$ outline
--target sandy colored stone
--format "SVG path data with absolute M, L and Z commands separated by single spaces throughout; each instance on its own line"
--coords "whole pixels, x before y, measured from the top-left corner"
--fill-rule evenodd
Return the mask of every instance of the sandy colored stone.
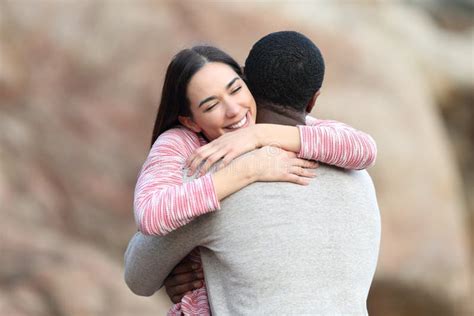
M 278 2 L 260 1 L 253 6 L 246 2 L 126 1 L 48 1 L 32 5 L 29 0 L 1 2 L 0 9 L 0 210 L 1 217 L 0 315 L 160 315 L 170 305 L 161 292 L 157 298 L 138 298 L 128 290 L 122 279 L 122 253 L 135 228 L 132 215 L 133 189 L 139 169 L 146 155 L 164 73 L 170 58 L 181 48 L 204 41 L 222 47 L 243 63 L 252 44 L 266 33 L 283 29 L 296 29 L 310 36 L 323 51 L 327 65 L 326 80 L 314 114 L 319 117 L 341 120 L 370 133 L 378 141 L 378 164 L 369 171 L 376 185 L 382 217 L 382 247 L 370 306 L 372 315 L 387 315 L 388 310 L 405 315 L 434 315 L 433 306 L 443 315 L 458 314 L 469 294 L 469 249 L 465 219 L 467 212 L 459 168 L 438 107 L 444 97 L 454 90 L 464 91 L 473 88 L 472 29 L 457 34 L 441 29 L 418 7 L 385 2 Z

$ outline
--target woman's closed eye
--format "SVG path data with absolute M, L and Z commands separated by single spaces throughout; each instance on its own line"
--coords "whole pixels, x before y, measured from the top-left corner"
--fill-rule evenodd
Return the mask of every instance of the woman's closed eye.
M 235 94 L 236 93 L 240 90 L 241 90 L 242 86 L 239 86 L 235 88 L 232 90 L 231 89 L 231 94 Z
M 204 111 L 204 112 L 208 112 L 215 108 L 215 106 L 219 104 L 219 102 L 215 102 L 217 103 L 214 103 L 208 106 Z M 234 88 L 230 91 L 231 96 L 232 95 L 233 95 L 237 93 L 237 92 L 241 90 L 242 86 L 238 86 Z
M 208 112 L 212 110 L 218 103 L 217 101 L 216 103 L 214 103 L 207 107 L 204 111 L 204 112 Z

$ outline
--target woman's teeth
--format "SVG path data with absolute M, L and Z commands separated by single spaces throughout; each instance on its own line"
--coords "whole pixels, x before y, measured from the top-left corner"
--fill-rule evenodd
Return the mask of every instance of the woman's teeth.
M 246 115 L 241 119 L 243 120 L 241 120 L 235 124 L 229 126 L 228 128 L 233 129 L 239 128 L 243 126 L 247 121 L 247 115 Z

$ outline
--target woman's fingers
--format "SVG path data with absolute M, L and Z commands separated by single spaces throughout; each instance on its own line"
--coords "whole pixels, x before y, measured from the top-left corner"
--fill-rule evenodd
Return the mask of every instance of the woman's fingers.
M 239 156 L 239 153 L 234 151 L 231 151 L 223 158 L 222 165 L 225 166 L 229 165 L 233 160 Z
M 221 150 L 216 152 L 207 158 L 200 171 L 200 176 L 204 175 L 212 166 L 215 163 L 227 154 L 225 150 Z
M 222 158 L 224 158 L 220 167 L 220 168 L 224 167 L 230 163 L 236 157 L 238 153 L 231 148 L 222 148 L 218 149 L 214 147 L 208 149 L 202 153 L 196 155 L 196 156 L 191 164 L 188 175 L 192 175 L 202 162 L 205 161 L 200 170 L 200 176 L 201 176 L 208 172 L 211 167 Z
M 216 149 L 215 147 L 207 146 L 210 144 L 208 144 L 196 150 L 196 152 L 192 154 L 188 161 L 189 170 L 188 175 L 189 176 L 195 173 L 195 172 L 201 163 L 210 156 L 215 153 Z
M 297 166 L 292 166 L 288 169 L 290 173 L 301 177 L 312 178 L 316 177 L 316 173 L 314 171 Z
M 316 177 L 316 173 L 312 170 L 307 168 L 315 168 L 319 166 L 319 164 L 313 161 L 309 161 L 304 159 L 292 158 L 290 162 L 290 165 L 288 169 L 288 181 L 291 182 L 302 185 L 308 185 L 311 178 Z
M 304 185 L 308 185 L 310 180 L 309 178 L 296 175 L 296 174 L 289 173 L 286 178 L 285 181 L 291 182 L 297 184 Z
M 291 163 L 293 165 L 298 166 L 303 168 L 307 168 L 314 169 L 319 167 L 319 163 L 315 161 L 298 158 L 292 158 Z
M 200 172 L 200 176 L 205 175 L 211 167 L 214 164 L 222 158 L 222 162 L 218 169 L 220 169 L 226 166 L 240 154 L 230 147 L 220 147 L 219 144 L 210 146 L 211 143 L 202 147 L 195 152 L 190 160 L 190 164 L 188 176 L 194 174 L 198 167 L 202 164 Z M 276 158 L 282 154 L 287 160 L 289 165 L 312 169 L 319 167 L 318 163 L 314 161 L 298 158 L 297 158 L 295 153 L 286 151 L 276 147 L 267 146 L 262 149 L 270 156 L 274 156 L 274 159 L 283 159 L 281 158 Z M 311 176 L 309 173 L 304 173 L 305 177 Z
M 219 170 L 229 165 L 233 160 L 239 156 L 239 152 L 233 151 L 235 150 L 231 150 L 226 153 L 218 167 L 217 170 Z
M 213 145 L 210 143 L 208 143 L 198 148 L 188 157 L 186 161 L 185 166 L 190 167 L 194 159 L 205 152 L 208 149 Z
M 287 155 L 290 159 L 290 163 L 294 165 L 299 166 L 305 168 L 310 168 L 314 169 L 319 167 L 319 163 L 313 160 L 309 160 L 300 158 L 297 158 L 297 154 L 293 152 L 290 152 L 286 151 Z

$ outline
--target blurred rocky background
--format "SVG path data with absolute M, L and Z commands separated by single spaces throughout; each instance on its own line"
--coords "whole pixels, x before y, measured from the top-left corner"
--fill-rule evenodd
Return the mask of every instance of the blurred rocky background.
M 205 42 L 222 47 L 242 63 L 253 43 L 269 32 L 286 29 L 302 31 L 317 43 L 326 58 L 327 74 L 322 94 L 313 115 L 343 121 L 372 134 L 378 143 L 378 162 L 370 171 L 376 185 L 383 226 L 381 250 L 377 272 L 369 299 L 369 312 L 373 315 L 468 315 L 472 310 L 474 195 L 474 4 L 472 0 L 380 1 L 146 1 L 0 0 L 0 316 L 164 315 L 169 302 L 161 292 L 150 299 L 132 295 L 123 281 L 122 254 L 135 228 L 132 213 L 132 195 L 137 174 L 146 156 L 165 70 L 172 56 L 182 48 Z

